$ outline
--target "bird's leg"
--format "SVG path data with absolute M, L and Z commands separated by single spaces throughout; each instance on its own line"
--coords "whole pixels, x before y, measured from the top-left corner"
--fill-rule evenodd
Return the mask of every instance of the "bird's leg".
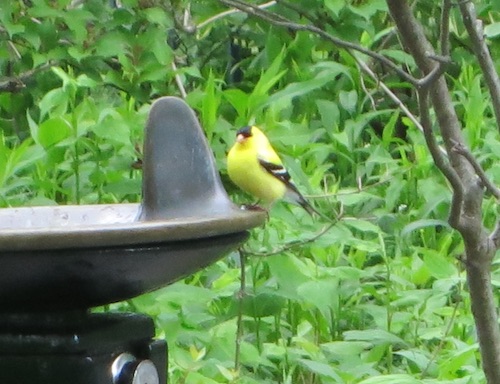
M 242 205 L 242 209 L 246 210 L 261 211 L 268 211 L 267 209 L 262 207 L 259 204 L 258 206 L 258 202 L 256 202 L 252 204 L 246 204 Z

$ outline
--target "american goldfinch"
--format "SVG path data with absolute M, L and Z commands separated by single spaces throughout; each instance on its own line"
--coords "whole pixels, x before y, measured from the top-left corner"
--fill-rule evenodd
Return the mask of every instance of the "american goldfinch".
M 318 213 L 305 199 L 293 183 L 279 156 L 272 147 L 266 135 L 258 128 L 254 126 L 246 126 L 237 131 L 236 142 L 230 150 L 227 157 L 227 166 L 229 177 L 239 188 L 265 202 L 271 204 L 277 200 L 284 198 L 303 207 L 309 214 Z

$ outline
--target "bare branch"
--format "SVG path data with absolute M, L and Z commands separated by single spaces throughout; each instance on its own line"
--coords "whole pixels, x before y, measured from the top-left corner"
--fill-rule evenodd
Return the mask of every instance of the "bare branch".
M 448 57 L 450 52 L 449 43 L 449 28 L 451 4 L 451 0 L 443 0 L 442 7 L 441 18 L 440 29 L 441 27 L 440 34 L 440 48 L 442 56 Z
M 242 10 L 236 9 L 232 9 L 220 13 L 213 16 L 204 21 L 197 25 L 197 29 L 201 29 L 207 26 L 207 25 L 232 14 L 242 12 Z M 263 9 L 273 6 L 278 2 L 274 0 L 257 6 L 260 8 Z
M 492 233 L 490 237 L 490 239 L 497 250 L 500 249 L 500 220 L 499 220 L 496 225 L 495 229 Z
M 343 215 L 343 209 L 342 205 L 340 211 L 335 220 L 333 220 L 315 235 L 309 238 L 302 240 L 297 240 L 291 241 L 277 248 L 271 250 L 267 252 L 257 252 L 241 248 L 239 252 L 243 252 L 248 255 L 262 257 L 267 257 L 282 253 L 289 250 L 296 248 L 315 241 L 321 237 L 325 234 L 341 220 Z
M 472 41 L 472 47 L 475 55 L 482 70 L 486 84 L 489 90 L 492 100 L 493 108 L 497 123 L 497 126 L 500 131 L 500 80 L 486 43 L 484 39 L 484 33 L 481 20 L 477 19 L 474 3 L 470 1 L 460 3 L 460 11 L 461 11 L 464 24 Z
M 277 3 L 285 7 L 294 11 L 302 17 L 306 18 L 307 19 L 313 23 L 317 23 L 317 20 L 310 14 L 300 7 L 290 2 L 282 0 L 277 0 Z
M 428 98 L 428 94 L 427 90 L 423 89 L 419 91 L 419 101 L 420 117 L 425 139 L 430 152 L 436 165 L 451 184 L 454 192 L 453 194 L 450 212 L 448 221 L 453 228 L 458 228 L 460 223 L 460 217 L 462 209 L 463 199 L 463 186 L 461 181 L 456 172 L 439 149 L 436 139 L 432 130 L 432 125 L 429 112 Z
M 443 75 L 446 69 L 447 64 L 450 60 L 442 60 L 435 55 L 429 54 L 427 56 L 432 59 L 438 61 L 438 65 L 437 65 L 425 76 L 419 80 L 416 85 L 419 88 L 426 88 L 433 84 L 437 79 Z
M 27 81 L 31 78 L 36 74 L 40 72 L 44 71 L 57 64 L 53 61 L 48 62 L 43 64 L 38 67 L 34 68 L 30 70 L 20 74 L 20 75 L 1 80 L 0 83 L 0 92 L 8 92 L 13 93 L 17 92 L 26 86 L 25 83 Z
M 452 150 L 466 158 L 474 169 L 477 175 L 480 179 L 486 189 L 495 197 L 500 200 L 500 189 L 493 184 L 486 174 L 481 166 L 476 159 L 468 149 L 462 144 L 456 143 Z
M 177 66 L 175 62 L 175 60 L 174 59 L 171 63 L 171 67 L 175 74 L 175 78 L 176 84 L 183 99 L 186 99 L 187 95 L 187 93 L 184 86 L 181 78 L 178 72 Z
M 354 57 L 355 60 L 360 69 L 364 72 L 375 81 L 380 88 L 388 95 L 405 114 L 423 134 L 423 128 L 418 118 L 414 116 L 411 112 L 406 106 L 398 97 L 385 83 L 380 80 L 377 76 L 365 62 L 361 60 L 356 57 Z M 440 150 L 444 151 L 443 149 Z
M 440 28 L 440 43 L 441 55 L 437 55 L 433 53 L 427 53 L 427 57 L 439 63 L 423 78 L 419 81 L 419 85 L 421 88 L 425 88 L 429 86 L 433 83 L 445 72 L 447 65 L 451 63 L 451 59 L 449 56 L 449 24 L 451 4 L 451 0 L 443 0 Z
M 258 17 L 274 25 L 283 27 L 297 31 L 308 31 L 318 35 L 339 47 L 349 50 L 357 51 L 375 59 L 387 66 L 405 80 L 413 85 L 418 86 L 419 80 L 410 75 L 386 57 L 380 54 L 353 43 L 338 38 L 313 25 L 295 23 L 277 14 L 260 9 L 258 6 L 238 0 L 219 0 L 222 4 L 239 9 L 247 13 Z

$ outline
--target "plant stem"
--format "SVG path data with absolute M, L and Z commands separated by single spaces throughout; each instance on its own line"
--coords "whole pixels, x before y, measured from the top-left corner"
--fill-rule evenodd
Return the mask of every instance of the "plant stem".
M 235 359 L 234 368 L 237 373 L 240 368 L 240 359 L 241 343 L 243 335 L 243 327 L 242 323 L 243 309 L 243 299 L 245 292 L 246 281 L 245 272 L 245 266 L 246 256 L 241 248 L 238 250 L 240 262 L 240 289 L 237 295 L 238 303 L 237 324 L 237 328 L 235 344 Z

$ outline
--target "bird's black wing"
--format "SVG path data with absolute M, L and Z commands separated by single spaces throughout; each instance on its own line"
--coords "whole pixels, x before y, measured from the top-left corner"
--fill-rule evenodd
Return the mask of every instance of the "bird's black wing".
M 305 209 L 308 213 L 312 215 L 315 213 L 321 215 L 318 211 L 309 204 L 291 180 L 291 177 L 287 170 L 282 165 L 266 161 L 258 157 L 259 164 L 264 168 L 264 170 L 284 183 L 287 188 L 287 192 L 286 195 L 290 197 L 292 201 L 296 202 Z
M 291 179 L 290 175 L 287 170 L 283 167 L 283 165 L 270 162 L 264 160 L 260 158 L 258 158 L 259 163 L 264 169 L 267 172 L 281 181 L 286 185 L 288 185 L 291 183 L 290 179 Z

